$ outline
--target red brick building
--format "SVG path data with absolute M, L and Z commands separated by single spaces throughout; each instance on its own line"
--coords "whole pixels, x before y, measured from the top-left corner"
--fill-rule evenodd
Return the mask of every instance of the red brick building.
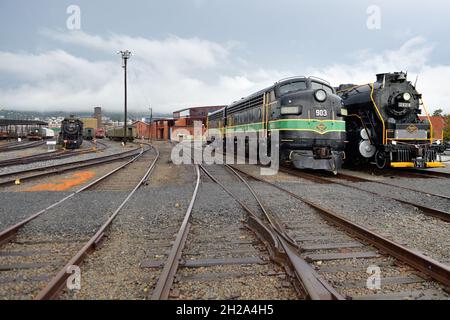
M 173 135 L 172 139 L 176 140 L 180 140 L 181 136 L 184 139 L 191 139 L 194 134 L 194 122 L 198 121 L 202 123 L 202 135 L 206 129 L 207 118 L 209 113 L 219 110 L 225 107 L 223 104 L 218 106 L 211 106 L 197 107 L 187 108 L 182 110 L 176 111 L 173 114 L 175 121 L 172 130 Z
M 174 123 L 174 119 L 163 118 L 159 119 L 153 119 L 151 125 L 145 122 L 141 121 L 135 121 L 132 125 L 136 127 L 137 137 L 140 138 L 158 140 L 167 140 L 171 139 L 171 135 L 172 127 Z
M 172 127 L 174 124 L 174 120 L 172 119 L 165 118 L 163 119 L 154 119 L 152 122 L 150 132 L 151 138 L 157 140 L 170 140 L 171 138 L 172 131 Z
M 138 138 L 141 138 L 157 140 L 178 140 L 187 138 L 190 139 L 194 134 L 194 122 L 199 120 L 202 124 L 202 134 L 205 132 L 208 113 L 224 108 L 226 106 L 206 106 L 204 107 L 198 107 L 188 108 L 174 112 L 173 115 L 174 115 L 173 119 L 169 118 L 156 118 L 152 120 L 151 124 L 141 121 L 136 121 L 132 123 L 136 128 Z
M 149 128 L 149 124 L 146 123 L 142 121 L 136 121 L 132 124 L 135 128 L 136 126 L 136 132 L 137 138 L 148 137 Z
M 445 125 L 445 121 L 443 117 L 439 116 L 430 116 L 431 124 L 432 122 L 433 132 L 433 139 L 434 141 L 438 140 L 443 141 L 443 133 Z M 427 116 L 419 116 L 420 120 L 427 120 Z

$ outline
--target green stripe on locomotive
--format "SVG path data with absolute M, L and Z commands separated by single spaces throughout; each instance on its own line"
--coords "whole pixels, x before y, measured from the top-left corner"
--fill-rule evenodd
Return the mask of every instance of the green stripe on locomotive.
M 320 134 L 324 134 L 332 132 L 345 132 L 346 130 L 345 121 L 339 120 L 328 120 L 306 119 L 283 119 L 279 120 L 269 121 L 269 130 L 290 131 L 305 131 L 314 132 Z M 238 132 L 256 131 L 260 131 L 264 129 L 264 123 L 249 123 L 251 124 L 246 124 L 227 127 L 227 133 Z

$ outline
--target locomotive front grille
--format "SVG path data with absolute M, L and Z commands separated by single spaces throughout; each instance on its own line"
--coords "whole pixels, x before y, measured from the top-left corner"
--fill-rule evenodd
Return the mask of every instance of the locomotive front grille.
M 426 148 L 422 147 L 423 148 L 405 148 L 393 150 L 390 157 L 391 162 L 401 162 L 399 163 L 414 162 L 419 159 L 425 162 L 434 162 L 437 160 L 438 154 L 436 150 Z

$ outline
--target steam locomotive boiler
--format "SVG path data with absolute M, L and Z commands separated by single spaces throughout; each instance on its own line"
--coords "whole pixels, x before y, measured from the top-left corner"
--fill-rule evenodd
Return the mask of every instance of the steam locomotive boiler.
M 81 147 L 83 140 L 83 122 L 73 116 L 68 117 L 63 120 L 61 124 L 61 130 L 59 138 L 59 144 L 63 146 L 64 148 L 69 149 L 76 149 Z
M 400 72 L 377 74 L 377 82 L 363 85 L 341 85 L 337 92 L 342 98 L 349 114 L 346 118 L 347 138 L 349 142 L 346 149 L 347 159 L 355 165 L 371 162 L 376 164 L 379 168 L 391 167 L 412 168 L 420 168 L 443 167 L 440 157 L 442 146 L 433 143 L 433 129 L 428 113 L 422 101 L 422 96 L 411 82 L 407 80 L 407 74 Z M 422 105 L 426 115 L 426 119 L 422 120 L 418 117 L 422 112 Z

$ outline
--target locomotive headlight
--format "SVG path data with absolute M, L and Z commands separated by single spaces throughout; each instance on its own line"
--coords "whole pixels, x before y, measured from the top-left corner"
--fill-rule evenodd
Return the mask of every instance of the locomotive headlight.
M 327 94 L 324 89 L 320 89 L 316 91 L 314 95 L 316 100 L 320 102 L 324 102 L 327 98 Z
M 411 97 L 411 94 L 407 92 L 403 93 L 403 100 L 406 101 L 410 101 Z
M 285 106 L 281 107 L 281 114 L 284 115 L 297 115 L 301 113 L 301 107 L 299 106 Z

